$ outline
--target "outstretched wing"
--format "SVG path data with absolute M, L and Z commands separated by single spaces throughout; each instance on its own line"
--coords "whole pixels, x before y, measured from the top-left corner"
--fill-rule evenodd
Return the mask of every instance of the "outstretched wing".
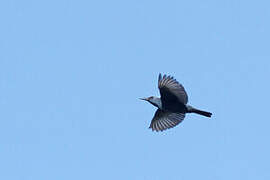
M 161 131 L 174 127 L 180 123 L 181 122 L 182 122 L 185 117 L 185 114 L 181 113 L 174 113 L 160 110 L 159 108 L 155 113 L 155 114 L 152 120 L 149 128 L 151 128 L 153 132 L 154 131 Z
M 183 86 L 175 79 L 171 76 L 169 76 L 163 75 L 159 74 L 158 83 L 158 87 L 160 91 L 162 103 L 167 104 L 178 103 L 175 101 L 179 100 L 178 101 L 184 104 L 187 104 L 188 100 L 188 97 L 186 92 Z

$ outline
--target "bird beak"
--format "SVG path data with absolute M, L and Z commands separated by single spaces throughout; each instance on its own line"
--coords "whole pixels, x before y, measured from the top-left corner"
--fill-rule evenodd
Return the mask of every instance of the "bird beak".
M 138 99 L 148 101 L 148 99 L 146 98 L 140 98 Z

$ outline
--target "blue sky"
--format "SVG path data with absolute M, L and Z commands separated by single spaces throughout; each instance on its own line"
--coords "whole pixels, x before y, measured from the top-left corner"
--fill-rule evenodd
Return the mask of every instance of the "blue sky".
M 29 1 L 0 1 L 0 90 L 0 160 L 0 179 L 13 180 L 105 179 L 130 180 L 154 180 L 205 179 L 209 180 L 270 179 L 269 164 L 270 159 L 269 130 L 269 113 L 270 41 L 270 1 L 229 0 L 215 1 L 202 1 L 198 0 L 186 1 L 105 1 L 70 1 Z M 179 126 L 161 133 L 152 132 L 148 127 L 156 108 L 137 98 L 159 94 L 157 87 L 157 77 L 160 72 L 172 75 L 184 85 L 189 97 L 189 104 L 214 113 L 211 119 L 190 113 Z

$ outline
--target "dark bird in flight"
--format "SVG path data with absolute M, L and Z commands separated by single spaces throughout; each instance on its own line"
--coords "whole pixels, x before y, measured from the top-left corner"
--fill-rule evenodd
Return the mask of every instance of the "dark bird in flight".
M 211 117 L 212 113 L 200 110 L 193 107 L 187 104 L 188 98 L 187 94 L 183 86 L 175 79 L 171 76 L 168 76 L 159 74 L 158 81 L 158 87 L 160 92 L 161 98 L 157 97 L 151 96 L 147 98 L 141 98 L 139 99 L 147 101 L 158 108 L 156 111 L 149 128 L 153 131 L 162 131 L 174 127 L 184 120 L 186 113 L 194 113 L 202 115 L 207 117 Z

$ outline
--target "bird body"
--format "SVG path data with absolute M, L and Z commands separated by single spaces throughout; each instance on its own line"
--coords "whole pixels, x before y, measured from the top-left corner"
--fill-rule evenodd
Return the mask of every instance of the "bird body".
M 159 74 L 158 82 L 158 86 L 161 96 L 160 98 L 158 97 L 151 96 L 147 98 L 140 98 L 143 100 L 147 101 L 158 108 L 151 122 L 150 127 L 153 131 L 162 131 L 174 127 L 184 120 L 186 113 L 196 113 L 207 117 L 211 117 L 212 113 L 200 110 L 193 107 L 187 104 L 188 98 L 187 94 L 183 86 L 171 76 L 162 75 L 163 77 Z

